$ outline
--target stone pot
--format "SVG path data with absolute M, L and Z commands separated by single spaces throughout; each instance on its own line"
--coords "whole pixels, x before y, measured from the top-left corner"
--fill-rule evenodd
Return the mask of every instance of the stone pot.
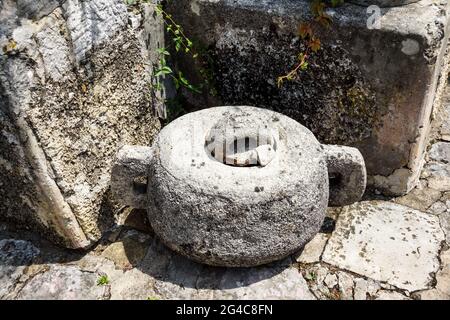
M 154 231 L 168 247 L 196 261 L 210 265 L 238 267 L 259 265 L 283 258 L 303 247 L 319 230 L 325 217 L 327 205 L 347 205 L 360 199 L 366 187 L 366 172 L 363 157 L 356 148 L 320 144 L 309 130 L 292 119 L 281 114 L 263 109 L 245 106 L 211 108 L 188 114 L 175 120 L 161 130 L 152 147 L 136 146 L 124 146 L 120 150 L 112 170 L 112 192 L 125 205 L 147 209 L 150 222 Z
M 347 2 L 359 5 L 365 6 L 376 5 L 380 7 L 392 7 L 401 6 L 421 1 L 419 0 L 347 0 Z

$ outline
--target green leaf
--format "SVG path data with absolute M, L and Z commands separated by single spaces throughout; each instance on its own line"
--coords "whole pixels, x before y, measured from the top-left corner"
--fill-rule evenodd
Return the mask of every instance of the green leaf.
M 170 54 L 167 50 L 167 49 L 163 47 L 164 48 L 158 48 L 157 50 L 159 54 L 169 56 Z

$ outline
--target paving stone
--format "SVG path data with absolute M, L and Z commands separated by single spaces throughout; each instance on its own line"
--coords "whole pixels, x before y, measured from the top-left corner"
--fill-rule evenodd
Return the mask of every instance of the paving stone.
M 401 205 L 380 201 L 369 201 L 351 205 L 341 212 L 335 230 L 325 248 L 322 258 L 324 262 L 334 265 L 342 269 L 352 271 L 378 281 L 386 282 L 397 287 L 412 291 L 429 288 L 431 280 L 431 274 L 439 269 L 439 262 L 437 257 L 444 235 L 439 225 L 438 217 L 421 212 Z
M 100 278 L 101 274 L 81 270 L 78 266 L 64 265 L 51 265 L 48 271 L 38 274 L 28 281 L 21 290 L 17 298 L 18 300 L 34 299 L 39 300 L 43 299 L 56 300 L 96 300 L 109 298 L 109 285 L 97 285 L 97 280 Z
M 102 253 L 102 256 L 114 262 L 117 267 L 125 270 L 130 269 L 137 265 L 141 261 L 142 261 L 146 254 L 150 243 L 150 236 L 131 230 L 118 242 L 113 243 L 106 248 Z
M 440 191 L 450 191 L 450 165 L 437 163 L 431 163 L 433 164 L 426 165 L 424 169 L 423 176 L 427 179 L 429 188 L 434 189 Z
M 40 251 L 29 241 L 10 239 L 0 240 L 0 299 L 5 297 L 10 293 L 11 293 L 24 271 L 26 266 L 30 265 L 32 263 L 33 259 L 37 257 Z
M 411 192 L 404 196 L 394 199 L 395 202 L 424 212 L 432 205 L 438 200 L 440 199 L 441 195 L 440 191 L 429 188 L 424 188 L 420 189 L 415 187 Z
M 306 282 L 299 271 L 295 268 L 291 267 L 280 271 L 267 268 L 259 268 L 247 270 L 243 272 L 235 269 L 228 269 L 226 273 L 223 277 L 219 289 L 214 291 L 214 299 L 287 299 L 314 300 L 315 298 L 310 291 Z M 234 288 L 228 289 L 231 286 L 235 286 Z
M 430 212 L 428 213 L 439 215 L 443 213 L 448 210 L 448 206 L 444 203 L 440 201 L 438 201 L 436 202 L 428 208 L 427 212 Z
M 353 300 L 353 292 L 354 282 L 353 277 L 348 274 L 344 272 L 338 272 L 338 278 L 339 292 L 342 300 Z
M 135 300 L 158 299 L 163 299 L 154 289 L 155 279 L 151 275 L 147 274 L 136 268 L 133 269 L 125 272 L 120 276 L 116 278 L 111 279 L 110 286 L 111 284 L 111 300 Z
M 411 299 L 405 296 L 400 293 L 393 291 L 381 290 L 377 292 L 375 300 L 409 300 Z
M 310 242 L 306 244 L 301 254 L 297 259 L 297 262 L 306 263 L 312 263 L 319 262 L 322 253 L 329 236 L 326 234 L 322 233 L 318 233 Z
M 369 298 L 373 297 L 380 288 L 380 285 L 376 282 L 370 279 L 366 280 L 361 278 L 358 278 L 354 280 L 355 285 L 354 288 L 354 299 L 357 300 L 365 300 Z
M 450 300 L 450 250 L 445 250 L 447 251 L 442 252 L 440 257 L 441 259 L 441 268 L 436 274 L 436 285 L 434 289 L 423 291 L 418 293 L 418 296 L 423 300 Z
M 450 211 L 448 210 L 439 215 L 439 218 L 442 230 L 443 230 L 446 236 L 446 240 L 447 244 L 450 244 Z
M 428 153 L 428 155 L 430 159 L 438 162 L 447 163 L 450 161 L 450 143 L 446 142 L 438 142 L 434 144 L 433 144 L 430 149 Z
M 300 272 L 294 267 L 289 267 L 285 260 L 266 266 L 251 268 L 215 268 L 198 264 L 172 252 L 169 264 L 163 277 L 155 281 L 155 291 L 164 299 L 283 299 L 304 299 L 309 300 L 314 298 Z
M 324 282 L 328 288 L 332 289 L 333 288 L 338 284 L 338 279 L 336 275 L 330 273 L 325 277 Z

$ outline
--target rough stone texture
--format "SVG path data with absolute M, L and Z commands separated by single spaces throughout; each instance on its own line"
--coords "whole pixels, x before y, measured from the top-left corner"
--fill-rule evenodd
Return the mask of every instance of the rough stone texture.
M 323 254 L 323 261 L 341 268 L 352 271 L 379 281 L 386 282 L 410 291 L 425 289 L 431 286 L 431 274 L 439 269 L 439 263 L 437 255 L 444 237 L 437 217 L 399 205 L 386 202 L 362 202 L 344 209 L 341 213 L 335 230 L 327 245 Z
M 306 244 L 303 250 L 300 255 L 297 259 L 297 262 L 306 263 L 312 263 L 319 262 L 326 243 L 329 237 L 327 234 L 322 233 L 318 233 L 311 241 Z
M 95 283 L 101 275 L 84 271 L 75 266 L 62 266 L 56 265 L 51 266 L 49 270 L 37 275 L 24 285 L 17 297 L 18 300 L 27 299 L 48 299 L 71 300 L 96 300 L 108 298 L 108 286 L 99 286 Z
M 141 234 L 134 231 L 130 231 L 123 237 L 122 237 L 121 241 L 115 242 L 110 245 L 102 252 L 102 256 L 114 262 L 117 267 L 124 270 L 131 269 L 144 259 L 148 246 L 150 239 L 150 237 L 144 234 Z
M 322 146 L 309 130 L 293 120 L 278 113 L 253 107 L 235 107 L 211 108 L 189 114 L 175 120 L 162 130 L 152 147 L 126 146 L 120 150 L 113 169 L 112 188 L 119 201 L 123 198 L 125 205 L 136 205 L 144 209 L 146 197 L 148 202 L 149 220 L 155 233 L 171 248 L 193 259 L 207 264 L 223 266 L 255 266 L 283 258 L 298 250 L 318 232 L 325 217 L 328 200 L 328 171 L 339 176 L 339 182 L 331 186 L 331 192 L 342 197 L 333 199 L 333 204 L 347 204 L 359 200 L 365 188 L 365 170 L 363 158 L 357 149 L 337 146 Z M 266 144 L 261 131 L 271 141 L 271 147 L 274 151 L 271 161 L 262 166 L 260 162 L 245 167 L 237 166 L 235 161 L 230 164 L 224 162 L 228 155 L 221 155 L 231 145 L 241 154 L 247 154 L 259 147 L 256 142 Z M 146 174 L 148 170 L 148 186 L 139 193 L 132 183 L 135 178 Z M 229 133 L 233 138 L 224 140 L 227 134 L 222 131 L 208 139 L 209 132 L 218 129 L 224 122 L 235 131 Z M 249 141 L 255 142 L 252 147 Z
M 211 68 L 216 75 L 218 96 L 202 100 L 186 95 L 187 99 L 197 107 L 213 106 L 219 104 L 245 104 L 272 109 L 292 117 L 312 130 L 321 142 L 357 146 L 363 153 L 372 185 L 385 193 L 397 195 L 405 194 L 415 186 L 423 161 L 424 149 L 428 135 L 431 111 L 445 85 L 446 77 L 441 75 L 447 67 L 445 52 L 448 36 L 447 1 L 424 0 L 409 5 L 381 10 L 381 29 L 368 29 L 366 7 L 348 4 L 326 11 L 333 17 L 332 32 L 326 29 L 318 31 L 323 49 L 311 58 L 308 70 L 302 73 L 299 80 L 287 83 L 279 90 L 275 80 L 294 65 L 299 52 L 304 50 L 305 44 L 295 36 L 299 22 L 310 20 L 309 1 L 285 0 L 267 2 L 244 0 L 179 0 L 172 3 L 169 9 L 191 37 L 198 39 L 207 48 L 214 61 Z M 179 61 L 180 68 L 192 69 L 193 63 Z
M 422 177 L 426 178 L 429 188 L 440 191 L 445 191 L 450 190 L 450 164 L 435 163 L 431 163 L 426 165 L 422 174 Z
M 450 250 L 447 250 L 442 253 L 440 257 L 441 261 L 441 269 L 437 272 L 436 277 L 436 285 L 433 289 L 425 291 L 418 293 L 422 300 L 437 300 L 435 299 L 444 300 L 450 300 Z
M 396 198 L 394 202 L 413 208 L 423 212 L 426 212 L 430 206 L 434 204 L 438 200 L 439 200 L 441 196 L 441 192 L 433 189 L 427 188 L 415 188 L 408 194 L 402 197 Z
M 327 164 L 329 176 L 331 179 L 330 183 L 331 185 L 330 189 L 329 204 L 333 206 L 340 206 L 349 205 L 360 200 L 366 188 L 367 176 L 364 160 L 360 152 L 355 148 L 346 147 L 331 145 L 324 146 L 327 157 Z
M 436 161 L 447 164 L 450 162 L 450 143 L 444 142 L 439 142 L 434 144 L 433 144 L 431 148 L 428 153 L 429 157 L 432 161 Z
M 119 146 L 129 143 L 150 144 L 153 136 L 158 130 L 160 124 L 154 115 L 149 88 L 151 63 L 145 42 L 150 30 L 144 30 L 136 14 L 127 12 L 127 8 L 122 0 L 107 0 L 27 1 L 23 0 L 16 3 L 7 0 L 0 8 L 0 16 L 6 21 L 0 30 L 0 45 L 3 49 L 0 54 L 0 147 L 3 151 L 0 157 L 0 192 L 3 196 L 0 205 L 0 219 L 14 222 L 20 227 L 37 229 L 54 240 L 72 248 L 86 247 L 99 238 L 102 232 L 113 224 L 116 205 L 109 198 L 110 165 Z M 128 24 L 129 16 L 139 21 L 132 26 Z
M 375 300 L 410 300 L 410 299 L 399 293 L 394 291 L 380 290 L 377 294 Z
M 33 260 L 39 253 L 39 249 L 37 248 L 31 243 L 27 241 L 10 239 L 0 240 L 0 299 L 4 299 L 8 297 L 8 293 L 13 290 L 24 270 L 26 266 L 31 264 Z
M 349 0 L 348 2 L 356 4 L 368 6 L 372 5 L 376 5 L 382 7 L 387 7 L 400 6 L 420 1 L 421 0 Z

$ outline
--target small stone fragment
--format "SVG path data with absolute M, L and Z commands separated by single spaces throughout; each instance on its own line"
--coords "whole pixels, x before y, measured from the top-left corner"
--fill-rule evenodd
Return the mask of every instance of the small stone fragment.
M 297 262 L 306 263 L 313 263 L 318 262 L 320 261 L 320 257 L 322 253 L 326 243 L 328 239 L 327 235 L 322 233 L 318 233 L 310 242 L 306 244 L 301 254 L 297 259 Z

